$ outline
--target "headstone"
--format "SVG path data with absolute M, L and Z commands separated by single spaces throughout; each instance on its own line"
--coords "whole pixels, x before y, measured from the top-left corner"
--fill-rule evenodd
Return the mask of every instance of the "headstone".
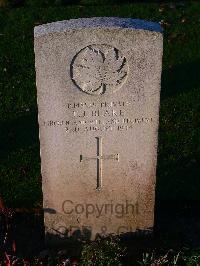
M 154 223 L 154 208 L 158 126 L 159 117 L 160 86 L 162 62 L 162 46 L 163 40 L 161 28 L 159 24 L 136 19 L 124 18 L 86 18 L 57 22 L 35 27 L 35 50 L 36 76 L 39 116 L 40 138 L 45 224 L 47 241 L 63 240 L 72 237 L 94 239 L 97 235 L 118 234 L 141 231 L 151 230 Z

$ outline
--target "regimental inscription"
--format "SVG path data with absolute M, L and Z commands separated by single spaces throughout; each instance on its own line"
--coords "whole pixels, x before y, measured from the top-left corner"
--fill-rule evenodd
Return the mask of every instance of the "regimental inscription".
M 139 126 L 149 126 L 157 120 L 150 116 L 150 114 L 144 114 L 139 116 L 135 115 L 130 117 L 129 111 L 132 107 L 131 102 L 125 101 L 120 101 L 116 102 L 97 102 L 99 103 L 91 102 L 74 102 L 66 104 L 66 111 L 70 117 L 70 119 L 61 118 L 53 119 L 46 120 L 42 122 L 43 126 L 53 128 L 62 128 L 67 134 L 72 133 L 81 133 L 94 132 L 125 131 L 133 129 Z
M 96 137 L 97 141 L 97 156 L 93 157 L 86 157 L 82 155 L 80 155 L 80 162 L 91 160 L 97 160 L 97 185 L 96 189 L 99 190 L 101 189 L 102 185 L 102 161 L 105 160 L 115 160 L 119 161 L 119 154 L 103 155 L 102 150 L 102 137 Z
M 85 133 L 89 132 L 116 131 L 125 131 L 133 129 L 141 125 L 150 124 L 154 121 L 152 117 L 147 117 L 129 118 L 125 117 L 125 118 L 121 117 L 123 118 L 108 118 L 104 120 L 100 119 L 90 119 L 84 120 L 80 119 L 75 121 L 65 120 L 51 120 L 43 121 L 43 126 L 47 127 L 56 128 L 64 128 L 65 132 L 69 134 L 70 133 Z
M 98 45 L 94 44 L 88 46 L 84 48 L 76 54 L 72 61 L 71 66 L 71 77 L 76 86 L 81 90 L 86 93 L 93 95 L 100 95 L 106 93 L 112 93 L 120 89 L 125 82 L 128 74 L 128 67 L 126 58 L 122 54 L 118 49 L 113 47 L 109 45 L 104 44 Z

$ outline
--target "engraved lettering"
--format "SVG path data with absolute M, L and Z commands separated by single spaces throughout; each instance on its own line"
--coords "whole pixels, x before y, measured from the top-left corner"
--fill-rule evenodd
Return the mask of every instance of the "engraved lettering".
M 84 111 L 80 112 L 74 111 L 73 112 L 74 117 L 85 117 L 86 116 L 86 112 Z
M 92 111 L 92 116 L 99 116 L 99 110 L 95 111 Z

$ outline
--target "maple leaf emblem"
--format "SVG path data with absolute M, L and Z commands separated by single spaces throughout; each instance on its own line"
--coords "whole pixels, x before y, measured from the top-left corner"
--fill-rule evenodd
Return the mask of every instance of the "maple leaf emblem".
M 72 63 L 71 68 L 72 79 L 77 86 L 83 91 L 89 94 L 99 95 L 105 93 L 106 91 L 110 92 L 114 92 L 120 88 L 126 80 L 128 69 L 126 58 L 115 48 L 108 45 L 90 45 L 81 50 L 74 58 Z

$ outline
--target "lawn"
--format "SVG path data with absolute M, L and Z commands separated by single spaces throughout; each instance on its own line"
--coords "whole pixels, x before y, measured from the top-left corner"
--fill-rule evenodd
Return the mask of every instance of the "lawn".
M 200 11 L 200 3 L 196 1 L 184 1 L 176 3 L 128 3 L 128 1 L 84 0 L 75 5 L 61 5 L 61 1 L 47 1 L 27 0 L 24 5 L 18 7 L 10 5 L 4 8 L 0 8 L 0 133 L 0 194 L 8 206 L 14 208 L 26 208 L 30 209 L 42 206 L 39 141 L 38 131 L 36 94 L 33 41 L 33 32 L 34 26 L 45 23 L 73 18 L 99 16 L 113 16 L 137 18 L 160 22 L 164 29 L 164 48 L 162 82 L 158 156 L 156 205 L 158 210 L 165 206 L 169 209 L 180 205 L 179 211 L 186 207 L 197 206 L 200 201 L 200 173 L 199 169 L 200 155 L 200 75 L 199 71 L 200 51 L 199 17 Z M 199 207 L 195 208 L 195 212 L 199 211 Z

